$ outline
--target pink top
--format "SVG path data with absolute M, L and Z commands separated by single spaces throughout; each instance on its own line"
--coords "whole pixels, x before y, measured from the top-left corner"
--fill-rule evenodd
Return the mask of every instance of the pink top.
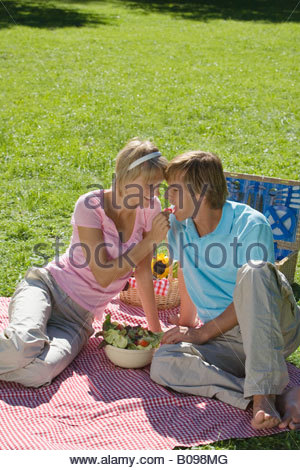
M 117 229 L 113 221 L 106 214 L 104 210 L 103 198 L 104 190 L 97 190 L 84 194 L 77 200 L 71 221 L 73 228 L 70 244 L 68 248 L 64 254 L 60 256 L 58 260 L 53 260 L 46 266 L 61 288 L 76 302 L 81 306 L 93 313 L 96 317 L 101 319 L 105 308 L 109 301 L 123 289 L 131 275 L 132 271 L 123 277 L 112 282 L 108 287 L 104 288 L 96 281 L 92 273 L 84 255 L 85 249 L 80 246 L 80 241 L 77 226 L 82 226 L 101 229 L 103 233 L 104 241 L 107 245 L 106 248 L 109 259 L 115 259 L 122 255 L 126 250 L 139 242 L 143 239 L 143 232 L 147 232 L 151 230 L 153 218 L 161 211 L 161 205 L 159 199 L 155 196 L 153 208 L 137 208 L 134 228 L 130 239 L 125 243 L 121 243 Z

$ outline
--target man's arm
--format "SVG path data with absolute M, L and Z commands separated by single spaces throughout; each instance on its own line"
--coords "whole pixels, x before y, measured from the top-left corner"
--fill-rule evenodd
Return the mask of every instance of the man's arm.
M 169 322 L 174 325 L 181 326 L 188 326 L 192 327 L 196 325 L 198 321 L 198 317 L 197 310 L 195 305 L 191 299 L 185 284 L 183 271 L 178 261 L 178 287 L 180 299 L 180 310 L 179 314 L 176 314 L 169 316 Z
M 238 324 L 234 305 L 232 302 L 221 315 L 216 318 L 206 323 L 199 328 L 194 328 L 179 326 L 177 326 L 167 331 L 162 338 L 162 344 L 171 344 L 181 342 L 187 342 L 197 344 L 203 344 L 228 331 Z

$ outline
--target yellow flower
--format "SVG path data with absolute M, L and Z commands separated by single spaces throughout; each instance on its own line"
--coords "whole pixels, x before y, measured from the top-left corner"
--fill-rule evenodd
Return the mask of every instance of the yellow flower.
M 168 256 L 167 256 L 162 253 L 160 254 L 159 254 L 154 258 L 152 260 L 151 266 L 153 274 L 157 279 L 167 278 L 169 273 L 169 260 Z

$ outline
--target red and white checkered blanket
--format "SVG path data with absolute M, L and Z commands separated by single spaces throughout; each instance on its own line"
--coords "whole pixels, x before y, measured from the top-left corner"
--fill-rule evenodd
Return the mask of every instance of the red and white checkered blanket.
M 169 280 L 166 278 L 162 278 L 164 279 L 155 279 L 153 280 L 154 290 L 155 294 L 162 295 L 166 295 L 169 287 Z M 136 287 L 136 280 L 133 276 L 129 279 L 129 283 L 131 287 Z
M 280 432 L 278 428 L 270 430 L 256 431 L 250 426 L 251 411 L 242 411 L 216 400 L 182 394 L 168 390 L 152 382 L 149 376 L 149 367 L 143 369 L 133 370 L 122 369 L 115 366 L 106 358 L 104 351 L 96 349 L 100 339 L 92 337 L 87 345 L 67 369 L 56 378 L 51 385 L 37 389 L 24 387 L 18 384 L 0 381 L 0 449 L 81 450 L 120 450 L 171 449 L 177 446 L 188 447 L 205 444 L 224 439 L 269 435 Z M 113 320 L 124 321 L 133 325 L 140 323 L 146 325 L 140 308 L 127 306 L 116 299 L 109 306 L 106 313 L 111 312 Z M 0 298 L 0 330 L 8 324 L 7 309 L 9 299 Z M 300 370 L 289 364 L 290 385 L 300 384 Z M 160 312 L 161 320 L 168 325 L 168 315 L 176 310 Z M 101 329 L 100 323 L 95 323 L 95 330 Z

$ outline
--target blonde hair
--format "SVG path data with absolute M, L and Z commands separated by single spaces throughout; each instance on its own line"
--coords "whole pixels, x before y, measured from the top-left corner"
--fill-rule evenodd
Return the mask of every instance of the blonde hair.
M 153 152 L 160 151 L 155 144 L 149 140 L 143 141 L 136 137 L 130 140 L 118 154 L 116 160 L 116 166 L 115 170 L 116 176 L 116 183 L 119 189 L 120 190 L 127 182 L 134 181 L 142 175 L 146 183 L 153 181 L 156 179 L 164 179 L 164 172 L 168 162 L 166 158 L 162 156 L 156 157 L 141 164 L 130 170 L 128 169 L 131 164 L 138 159 Z
M 166 180 L 169 182 L 175 179 L 179 176 L 183 176 L 183 182 L 187 185 L 189 184 L 195 194 L 201 194 L 206 185 L 205 196 L 212 209 L 217 209 L 222 208 L 228 195 L 227 183 L 223 171 L 222 163 L 218 156 L 210 152 L 198 151 L 190 151 L 175 157 L 169 164 L 165 172 Z

